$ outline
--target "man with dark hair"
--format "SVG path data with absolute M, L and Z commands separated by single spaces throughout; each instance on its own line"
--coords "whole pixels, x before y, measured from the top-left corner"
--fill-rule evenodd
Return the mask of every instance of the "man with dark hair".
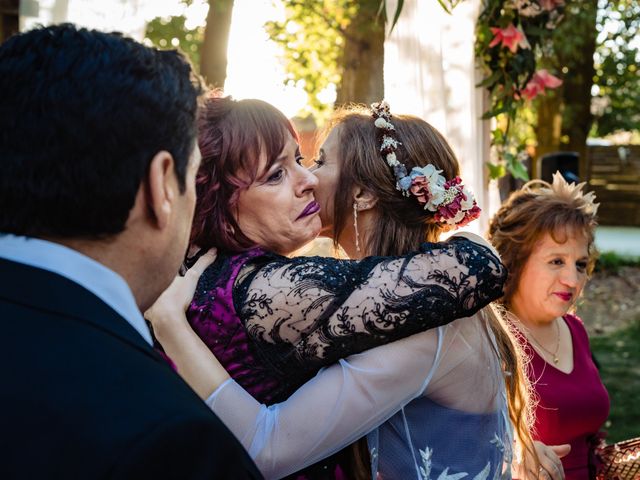
M 259 473 L 236 439 L 152 347 L 150 332 L 141 315 L 173 280 L 187 248 L 195 201 L 195 175 L 201 158 L 195 145 L 197 108 L 201 87 L 184 57 L 177 52 L 152 49 L 117 34 L 99 33 L 67 24 L 33 30 L 10 38 L 0 48 L 0 312 L 3 334 L 0 399 L 0 478 L 92 479 L 97 478 L 261 478 Z

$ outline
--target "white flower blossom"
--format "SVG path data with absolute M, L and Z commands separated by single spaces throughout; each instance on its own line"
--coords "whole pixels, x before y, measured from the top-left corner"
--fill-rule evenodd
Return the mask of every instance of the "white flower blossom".
M 474 200 L 474 196 L 470 189 L 467 188 L 469 187 L 464 186 L 462 192 L 466 197 L 466 200 L 462 200 L 461 202 L 461 206 L 462 210 L 470 210 L 473 206 Z
M 439 206 L 446 202 L 447 198 L 447 191 L 440 185 L 434 181 L 429 183 L 429 190 L 431 194 L 430 198 L 430 202 L 435 208 L 431 211 L 435 211 L 437 208 Z
M 400 164 L 400 162 L 398 161 L 394 152 L 392 152 L 388 154 L 387 153 L 386 158 L 388 165 L 392 167 Z
M 392 137 L 385 135 L 384 134 L 381 144 L 380 151 L 384 151 L 388 149 L 389 148 L 391 148 L 395 150 L 401 143 L 396 140 Z
M 375 125 L 377 128 L 386 129 L 387 127 L 388 122 L 383 118 L 382 117 L 378 117 L 375 121 Z

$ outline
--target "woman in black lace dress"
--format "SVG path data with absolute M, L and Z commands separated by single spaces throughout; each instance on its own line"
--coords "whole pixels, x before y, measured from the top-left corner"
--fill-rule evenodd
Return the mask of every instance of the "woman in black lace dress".
M 368 257 L 359 261 L 314 257 L 288 257 L 292 252 L 314 238 L 320 230 L 319 207 L 313 194 L 318 180 L 302 166 L 294 131 L 285 116 L 264 102 L 247 100 L 238 102 L 215 96 L 209 98 L 202 118 L 200 144 L 203 159 L 198 178 L 198 197 L 192 242 L 202 248 L 218 247 L 218 259 L 204 271 L 186 315 L 192 327 L 237 383 L 261 402 L 269 404 L 283 401 L 322 368 L 350 355 L 473 315 L 501 294 L 506 271 L 489 247 L 460 236 L 441 243 L 415 243 L 413 253 L 383 257 Z M 176 341 L 175 326 L 159 317 L 152 318 L 156 334 L 187 380 L 194 362 L 182 362 L 183 354 Z M 340 455 L 301 474 L 309 478 L 344 478 L 348 455 Z M 385 410 L 387 417 L 422 389 L 425 379 L 417 375 L 404 394 Z M 429 368 L 413 365 L 424 376 Z M 323 457 L 312 454 L 303 464 Z M 210 392 L 205 389 L 198 392 L 205 398 Z

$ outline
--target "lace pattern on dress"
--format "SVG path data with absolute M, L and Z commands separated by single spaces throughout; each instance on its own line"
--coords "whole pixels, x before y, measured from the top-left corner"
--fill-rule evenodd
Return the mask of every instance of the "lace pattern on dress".
M 273 366 L 280 370 L 316 372 L 319 367 L 330 364 L 347 355 L 360 352 L 430 328 L 445 324 L 457 318 L 470 316 L 501 295 L 506 271 L 496 256 L 486 247 L 461 238 L 456 238 L 444 243 L 424 243 L 419 252 L 404 257 L 369 257 L 357 262 L 321 257 L 288 258 L 272 254 L 256 257 L 248 262 L 241 273 L 242 279 L 234 289 L 234 304 L 256 346 L 275 362 Z

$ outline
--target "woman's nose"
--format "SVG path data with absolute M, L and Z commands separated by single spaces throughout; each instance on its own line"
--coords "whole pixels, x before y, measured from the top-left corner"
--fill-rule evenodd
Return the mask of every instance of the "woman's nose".
M 566 268 L 563 273 L 562 278 L 562 282 L 566 285 L 572 288 L 577 287 L 580 281 L 580 272 L 575 268 Z
M 318 183 L 318 179 L 311 171 L 306 168 L 302 166 L 297 167 L 298 178 L 297 187 L 297 193 L 300 197 L 310 190 L 313 191 L 317 187 Z

